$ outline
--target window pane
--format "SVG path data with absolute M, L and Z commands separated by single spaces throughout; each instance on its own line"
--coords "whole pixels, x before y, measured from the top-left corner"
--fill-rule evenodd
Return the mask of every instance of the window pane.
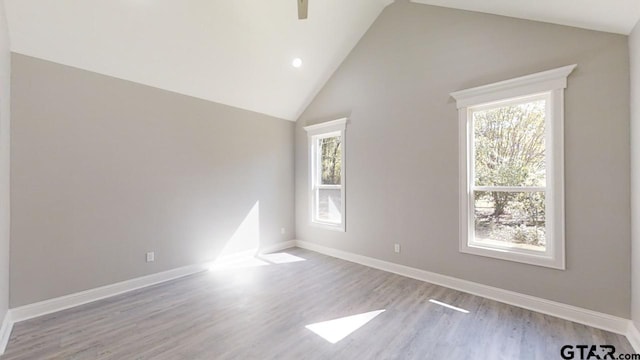
M 496 245 L 541 251 L 545 251 L 546 244 L 545 223 L 545 192 L 488 192 L 476 191 L 474 211 L 475 215 L 475 241 L 489 245 Z
M 476 111 L 472 114 L 473 120 L 475 155 L 475 186 L 545 186 L 545 100 L 537 100 L 510 105 Z
M 341 153 L 342 149 L 340 136 L 319 139 L 320 156 L 321 184 L 324 185 L 341 185 Z
M 318 201 L 317 206 L 317 220 L 325 222 L 340 223 L 342 218 L 341 209 L 342 209 L 341 202 L 341 189 L 318 189 L 317 197 Z

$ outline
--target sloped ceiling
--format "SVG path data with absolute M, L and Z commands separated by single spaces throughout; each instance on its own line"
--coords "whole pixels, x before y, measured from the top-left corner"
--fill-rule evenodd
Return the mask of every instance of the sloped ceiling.
M 12 51 L 79 68 L 294 121 L 381 12 L 389 0 L 310 0 L 308 21 L 297 20 L 296 0 L 5 0 L 10 32 Z M 297 56 L 303 60 L 303 67 L 296 69 L 290 65 Z
M 640 0 L 411 0 L 411 2 L 494 14 L 526 19 L 552 23 L 608 32 L 618 33 L 628 35 L 640 18 Z
M 296 0 L 5 0 L 12 51 L 31 56 L 208 100 L 295 121 L 304 109 L 381 12 L 392 0 L 310 0 L 309 20 L 297 21 Z M 640 17 L 640 0 L 410 0 L 414 2 L 496 14 L 611 32 L 628 34 Z M 290 65 L 295 57 L 303 59 L 303 65 L 298 70 Z

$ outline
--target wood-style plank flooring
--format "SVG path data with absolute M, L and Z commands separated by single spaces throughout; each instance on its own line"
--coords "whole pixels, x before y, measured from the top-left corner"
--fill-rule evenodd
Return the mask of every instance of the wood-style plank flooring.
M 198 274 L 16 324 L 13 329 L 6 353 L 1 359 L 354 359 L 560 359 L 560 348 L 566 344 L 614 344 L 618 353 L 634 353 L 628 341 L 622 336 L 456 291 L 296 248 L 263 259 Z M 336 343 L 331 343 L 304 326 L 378 310 L 386 310 Z M 429 301 L 435 300 L 468 311 L 468 314 Z

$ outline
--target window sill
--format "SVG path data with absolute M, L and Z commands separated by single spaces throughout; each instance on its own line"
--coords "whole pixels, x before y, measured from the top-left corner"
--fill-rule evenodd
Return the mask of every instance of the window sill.
M 563 258 L 559 259 L 544 253 L 537 254 L 533 251 L 505 249 L 501 248 L 485 246 L 478 244 L 461 244 L 460 248 L 460 252 L 475 255 L 522 263 L 561 270 L 565 270 L 566 268 Z
M 345 228 L 343 223 L 339 224 L 326 223 L 311 221 L 310 224 L 313 227 L 329 230 L 341 232 L 345 232 Z

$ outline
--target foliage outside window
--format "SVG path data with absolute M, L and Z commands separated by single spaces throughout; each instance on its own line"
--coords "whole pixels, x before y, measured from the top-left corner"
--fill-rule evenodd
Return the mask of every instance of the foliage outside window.
M 310 211 L 312 224 L 331 229 L 345 231 L 345 163 L 344 159 L 345 139 L 344 134 L 346 118 L 325 123 L 305 127 L 309 137 L 310 171 Z
M 545 187 L 546 183 L 545 144 L 545 135 L 546 101 L 545 97 L 536 96 L 519 100 L 515 103 L 507 105 L 495 105 L 491 107 L 472 111 L 471 119 L 473 130 L 474 162 L 474 234 L 475 240 L 499 245 L 539 251 L 545 251 Z
M 564 210 L 563 147 L 564 88 L 567 84 L 567 77 L 576 66 L 565 67 L 475 88 L 456 92 L 451 94 L 456 100 L 459 111 L 460 141 L 460 251 L 467 253 L 555 268 L 564 269 Z
M 321 168 L 321 183 L 327 185 L 341 185 L 341 142 L 342 140 L 340 135 L 336 136 L 318 139 L 320 152 Z

